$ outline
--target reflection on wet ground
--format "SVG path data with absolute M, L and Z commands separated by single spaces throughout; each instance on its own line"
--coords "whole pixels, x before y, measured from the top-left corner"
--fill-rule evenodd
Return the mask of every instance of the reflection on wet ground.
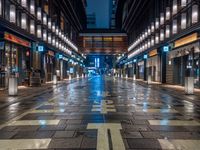
M 94 78 L 85 79 L 69 84 L 64 84 L 53 91 L 53 93 L 47 93 L 38 97 L 34 97 L 31 99 L 13 104 L 5 108 L 0 111 L 1 118 L 0 133 L 0 150 L 13 149 L 87 149 L 110 150 L 139 149 L 178 149 L 199 150 L 200 144 L 200 135 L 199 106 L 196 105 L 184 99 L 171 96 L 170 93 L 156 90 L 133 83 L 127 80 L 115 79 L 108 77 L 92 77 Z

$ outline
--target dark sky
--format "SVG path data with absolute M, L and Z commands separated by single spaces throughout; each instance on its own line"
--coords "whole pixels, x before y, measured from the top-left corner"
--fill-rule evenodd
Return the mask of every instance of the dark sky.
M 88 12 L 90 14 L 94 12 L 96 15 L 96 24 L 97 28 L 109 28 L 109 4 L 110 0 L 87 0 L 87 14 Z

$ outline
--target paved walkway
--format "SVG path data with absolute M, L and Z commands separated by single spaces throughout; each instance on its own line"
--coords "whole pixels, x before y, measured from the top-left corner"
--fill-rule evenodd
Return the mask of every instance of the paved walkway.
M 88 149 L 107 150 L 160 149 L 178 149 L 199 150 L 200 144 L 200 110 L 198 105 L 186 99 L 172 95 L 168 92 L 132 82 L 133 81 L 116 78 L 102 77 L 94 77 L 63 85 L 57 88 L 53 88 L 53 92 L 43 94 L 39 96 L 33 97 L 26 101 L 21 101 L 1 110 L 0 115 L 5 117 L 0 119 L 2 121 L 11 114 L 19 114 L 9 119 L 0 125 L 0 150 L 13 149 L 47 149 L 52 150 L 65 149 Z

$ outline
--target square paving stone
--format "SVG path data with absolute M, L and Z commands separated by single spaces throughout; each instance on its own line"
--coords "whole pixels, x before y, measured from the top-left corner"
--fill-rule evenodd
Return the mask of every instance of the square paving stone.
M 71 148 L 71 149 L 73 148 L 80 149 L 81 144 L 83 137 L 84 136 L 78 136 L 80 137 L 72 138 L 56 139 L 52 139 L 49 145 L 49 148 L 55 148 L 53 149 L 60 148 Z
M 21 131 L 23 132 L 17 132 L 17 134 L 12 138 L 17 139 L 40 139 L 47 138 L 51 138 L 55 132 L 51 131 L 43 131 L 31 132 L 27 132 Z
M 129 148 L 140 149 L 161 149 L 161 147 L 158 141 L 159 140 L 154 139 L 156 140 L 152 139 L 127 139 L 127 143 L 128 141 Z
M 13 137 L 17 132 L 12 132 L 0 131 L 0 139 L 9 139 Z
M 143 138 L 141 134 L 139 133 L 141 132 L 133 132 L 129 131 L 131 132 L 127 131 L 123 131 L 125 132 L 121 131 L 121 134 L 123 138 Z
M 86 149 L 96 148 L 97 144 L 97 138 L 88 137 L 84 137 L 82 143 L 81 144 L 81 148 Z
M 76 131 L 56 131 L 56 132 L 53 137 L 56 138 L 69 138 L 74 136 L 75 132 Z

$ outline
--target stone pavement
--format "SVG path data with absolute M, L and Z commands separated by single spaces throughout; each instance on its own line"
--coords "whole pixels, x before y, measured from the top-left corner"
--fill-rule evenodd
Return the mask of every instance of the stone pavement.
M 134 83 L 124 79 L 104 77 L 94 77 L 83 80 L 79 80 L 73 83 L 61 86 L 57 88 L 51 93 L 46 93 L 32 98 L 27 101 L 22 101 L 16 104 L 6 108 L 0 111 L 0 116 L 7 116 L 13 113 L 18 115 L 7 122 L 0 125 L 0 150 L 17 149 L 48 149 L 52 150 L 65 149 L 86 149 L 109 150 L 123 150 L 127 149 L 131 150 L 135 149 L 178 149 L 199 150 L 200 144 L 200 133 L 199 106 L 183 98 L 178 98 L 162 90 L 155 89 Z M 0 118 L 2 122 L 5 118 Z

